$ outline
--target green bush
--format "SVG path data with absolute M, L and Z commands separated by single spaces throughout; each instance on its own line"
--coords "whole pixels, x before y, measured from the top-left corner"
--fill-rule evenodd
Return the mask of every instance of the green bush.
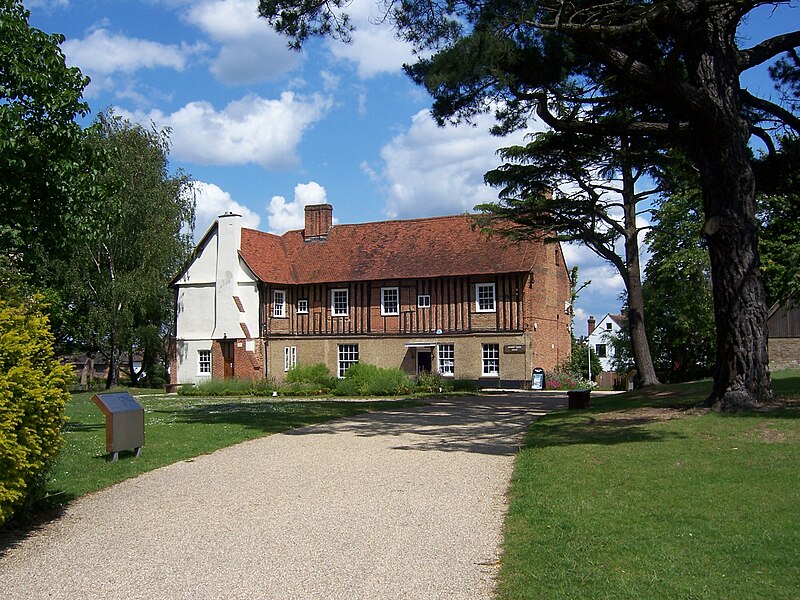
M 439 373 L 429 372 L 422 372 L 418 374 L 416 382 L 416 392 L 432 393 L 450 391 L 452 388 L 450 381 L 441 376 Z
M 192 396 L 270 396 L 277 388 L 273 383 L 267 380 L 255 380 L 235 379 L 211 379 L 193 386 L 183 386 L 178 389 L 179 395 Z
M 338 380 L 335 393 L 340 396 L 390 396 L 408 394 L 413 390 L 414 384 L 406 373 L 401 369 L 397 368 L 385 369 L 372 365 L 361 363 L 356 363 L 347 370 L 344 379 Z
M 47 318 L 42 311 L 38 299 L 34 298 L 17 304 L 0 299 L 0 525 L 6 523 L 9 518 L 43 494 L 46 472 L 61 448 L 65 404 L 68 397 L 67 386 L 72 380 L 72 369 L 57 362 L 53 353 L 53 341 Z
M 297 365 L 289 369 L 286 375 L 286 382 L 290 384 L 310 384 L 319 388 L 320 392 L 329 391 L 336 387 L 337 380 L 330 372 L 324 363 L 318 363 L 310 366 Z

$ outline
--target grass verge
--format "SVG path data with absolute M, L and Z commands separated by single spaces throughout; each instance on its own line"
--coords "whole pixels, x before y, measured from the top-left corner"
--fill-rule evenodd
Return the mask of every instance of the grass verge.
M 593 400 L 593 409 L 548 415 L 534 424 L 515 465 L 498 587 L 500 600 L 524 598 L 797 598 L 800 588 L 800 482 L 800 370 L 774 374 L 774 389 L 784 396 L 784 403 L 771 409 L 731 416 L 694 408 L 711 389 L 708 383 L 672 386 Z
M 366 412 L 424 405 L 414 401 L 310 401 L 278 402 L 257 398 L 226 399 L 152 395 L 139 396 L 137 400 L 145 410 L 145 445 L 139 458 L 134 457 L 132 452 L 120 452 L 118 462 L 110 463 L 105 448 L 105 417 L 91 400 L 93 393 L 75 393 L 67 406 L 68 422 L 64 430 L 65 445 L 50 473 L 48 506 L 64 504 L 79 496 L 101 489 L 148 471 L 251 439 L 299 427 Z

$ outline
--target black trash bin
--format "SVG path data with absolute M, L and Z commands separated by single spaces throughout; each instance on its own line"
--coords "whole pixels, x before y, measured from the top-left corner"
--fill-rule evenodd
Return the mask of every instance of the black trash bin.
M 590 407 L 590 397 L 591 389 L 576 389 L 568 391 L 568 409 L 572 410 L 575 409 L 584 409 Z

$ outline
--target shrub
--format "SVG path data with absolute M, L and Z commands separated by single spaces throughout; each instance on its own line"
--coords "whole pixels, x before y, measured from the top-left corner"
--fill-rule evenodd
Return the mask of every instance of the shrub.
M 409 394 L 415 385 L 403 370 L 398 368 L 384 369 L 376 366 L 363 363 L 356 363 L 347 370 L 344 379 L 338 380 L 335 392 L 340 396 L 385 396 Z
M 421 392 L 434 393 L 448 391 L 452 388 L 450 381 L 441 376 L 439 373 L 429 372 L 422 372 L 417 376 L 416 385 L 416 391 Z
M 546 389 L 562 389 L 566 390 L 579 389 L 588 389 L 593 387 L 597 384 L 590 382 L 578 375 L 571 373 L 560 371 L 553 371 L 545 374 L 546 385 Z
M 297 365 L 289 369 L 286 375 L 286 379 L 287 383 L 313 384 L 321 391 L 329 391 L 335 388 L 337 380 L 330 372 L 324 363 L 318 363 L 310 366 Z
M 276 390 L 276 386 L 271 382 L 267 380 L 255 380 L 235 379 L 211 379 L 193 386 L 181 386 L 178 391 L 179 395 L 192 396 L 270 396 Z
M 10 517 L 39 498 L 44 491 L 46 471 L 54 460 L 62 444 L 61 431 L 65 420 L 64 411 L 68 397 L 67 386 L 72 379 L 71 369 L 57 362 L 53 353 L 53 341 L 47 318 L 43 313 L 38 298 L 29 299 L 26 306 L 0 299 L 0 525 L 7 522 Z

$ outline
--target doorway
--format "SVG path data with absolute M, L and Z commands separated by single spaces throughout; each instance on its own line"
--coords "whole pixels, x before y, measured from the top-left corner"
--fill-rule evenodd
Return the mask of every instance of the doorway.
M 232 379 L 235 373 L 234 364 L 234 341 L 225 340 L 220 342 L 223 358 L 224 371 L 223 374 L 225 379 Z
M 432 354 L 431 350 L 417 349 L 417 374 L 426 373 L 430 373 L 432 369 Z

